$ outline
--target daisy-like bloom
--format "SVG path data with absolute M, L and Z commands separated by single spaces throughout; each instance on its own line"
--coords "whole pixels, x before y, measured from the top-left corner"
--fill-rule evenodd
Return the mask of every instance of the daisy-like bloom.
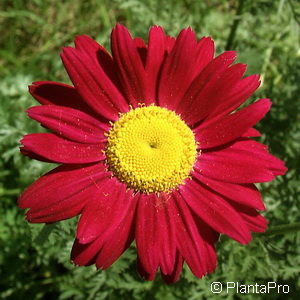
M 283 162 L 269 154 L 267 147 L 249 138 L 261 135 L 253 127 L 270 110 L 271 102 L 267 99 L 261 99 L 244 108 L 238 109 L 260 85 L 258 74 L 243 78 L 247 65 L 234 62 L 236 55 L 234 51 L 228 51 L 214 58 L 214 43 L 208 36 L 198 40 L 191 29 L 185 29 L 175 38 L 166 35 L 161 27 L 154 26 L 150 30 L 147 44 L 140 38 L 133 38 L 125 27 L 118 25 L 112 30 L 111 39 L 112 55 L 88 36 L 80 36 L 75 39 L 75 48 L 65 47 L 60 56 L 74 86 L 48 81 L 34 82 L 30 87 L 30 94 L 43 105 L 27 109 L 29 117 L 39 122 L 52 132 L 26 135 L 22 141 L 22 153 L 32 158 L 62 164 L 37 180 L 20 196 L 19 205 L 22 209 L 29 208 L 26 214 L 28 221 L 34 223 L 51 223 L 80 215 L 71 256 L 76 265 L 96 264 L 97 268 L 106 269 L 136 240 L 139 273 L 148 280 L 152 280 L 159 268 L 165 281 L 169 283 L 178 280 L 184 261 L 197 277 L 213 272 L 216 266 L 216 256 L 214 246 L 221 233 L 245 245 L 251 240 L 251 232 L 265 232 L 267 222 L 257 211 L 265 209 L 260 194 L 253 183 L 270 181 L 286 171 Z

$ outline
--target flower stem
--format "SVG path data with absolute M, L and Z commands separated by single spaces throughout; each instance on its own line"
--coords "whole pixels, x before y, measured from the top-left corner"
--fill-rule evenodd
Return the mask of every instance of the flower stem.
M 229 35 L 227 41 L 225 49 L 228 50 L 229 50 L 232 48 L 234 41 L 236 33 L 241 17 L 240 17 L 243 11 L 243 7 L 245 2 L 245 0 L 239 0 L 238 6 L 237 8 L 235 17 L 231 27 Z
M 292 224 L 288 224 L 280 225 L 272 227 L 264 233 L 260 233 L 259 236 L 263 236 L 278 235 L 294 232 L 300 231 L 300 223 L 296 223 Z

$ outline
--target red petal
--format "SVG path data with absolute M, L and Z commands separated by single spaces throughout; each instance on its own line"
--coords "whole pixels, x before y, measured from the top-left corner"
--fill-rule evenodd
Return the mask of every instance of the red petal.
M 31 83 L 33 84 L 29 86 L 29 92 L 36 100 L 42 104 L 47 105 L 56 105 L 68 107 L 76 109 L 84 112 L 94 117 L 99 118 L 99 117 L 85 102 L 74 87 L 61 83 L 57 82 L 43 81 L 39 81 Z
M 194 65 L 197 51 L 196 37 L 194 32 L 189 28 L 181 31 L 177 38 L 174 46 L 172 50 L 166 59 L 163 67 L 160 81 L 159 92 L 159 105 L 171 109 L 176 109 L 178 104 L 185 92 L 188 88 L 193 78 L 194 73 L 186 71 L 191 69 Z
M 264 210 L 265 208 L 262 199 L 261 194 L 254 184 L 237 184 L 217 181 L 203 176 L 197 172 L 193 172 L 192 176 L 196 178 L 201 182 L 214 191 L 221 195 L 227 200 L 231 200 L 238 203 L 260 210 Z
M 25 135 L 21 141 L 23 148 L 20 150 L 25 152 L 23 153 L 31 157 L 31 152 L 34 156 L 35 159 L 37 155 L 50 161 L 58 163 L 68 163 L 72 164 L 83 163 L 87 163 L 100 161 L 105 159 L 105 155 L 103 154 L 104 146 L 100 144 L 83 144 L 66 140 L 66 139 L 61 138 L 54 134 L 48 133 L 37 133 Z
M 250 233 L 245 223 L 238 213 L 221 197 L 206 186 L 199 182 L 196 183 L 194 180 L 190 180 L 180 187 L 180 192 L 182 196 L 191 208 L 202 220 L 216 231 L 220 233 L 223 233 L 243 244 L 248 243 L 251 239 Z
M 122 219 L 127 214 L 130 207 L 132 195 L 131 191 L 126 191 L 126 185 L 120 182 L 114 177 L 108 179 L 99 187 L 98 196 L 95 200 L 90 202 L 84 209 L 78 224 L 77 233 L 77 238 L 81 244 L 89 243 L 100 235 L 103 241 L 109 236 L 110 236 L 119 224 Z
M 245 68 L 240 65 L 236 67 L 227 68 L 236 58 L 236 54 L 231 50 L 220 55 L 211 61 L 197 77 L 193 81 L 183 96 L 176 110 L 177 113 L 181 114 L 183 119 L 189 124 L 193 124 L 205 118 L 215 107 L 216 103 L 216 98 L 219 102 L 224 97 L 224 93 L 232 86 L 232 82 L 237 81 L 237 77 L 240 78 Z M 227 80 L 231 82 L 226 83 Z
M 138 202 L 136 223 L 136 239 L 137 249 L 139 260 L 143 270 L 150 274 L 155 274 L 159 264 L 159 258 L 158 245 L 156 228 L 156 224 L 158 221 L 156 211 L 156 195 L 148 195 L 140 194 Z
M 200 174 L 210 178 L 222 181 L 236 183 L 244 183 L 265 182 L 273 180 L 275 176 L 282 175 L 286 172 L 286 169 L 283 162 L 275 157 L 269 154 L 266 146 L 254 141 L 246 139 L 242 139 L 223 149 L 218 149 L 214 151 L 202 152 L 194 167 Z
M 142 38 L 134 38 L 133 40 L 138 52 L 144 67 L 145 67 L 146 63 L 147 53 L 148 51 L 147 46 Z
M 59 135 L 78 142 L 85 143 L 99 143 L 107 141 L 104 133 L 109 130 L 109 124 L 102 123 L 90 116 L 78 110 L 70 108 L 53 105 L 45 105 L 41 106 L 32 107 L 27 110 L 29 117 L 40 122 L 44 126 L 54 131 Z
M 27 220 L 34 223 L 51 222 L 55 222 L 72 217 L 80 213 L 87 201 L 91 201 L 95 197 L 97 197 L 100 182 L 106 177 L 110 177 L 110 173 L 105 172 L 105 166 L 101 164 L 94 164 L 92 165 L 80 165 L 72 166 L 64 165 L 57 168 L 46 174 L 33 183 L 30 187 L 25 190 L 18 200 L 19 207 L 23 209 L 30 208 L 30 209 L 27 213 Z
M 24 155 L 36 160 L 43 161 L 41 162 L 53 163 L 53 161 L 34 153 L 30 152 L 32 151 L 27 151 L 22 147 L 20 147 L 20 152 Z
M 168 196 L 164 194 L 158 196 L 154 194 L 147 195 L 141 194 L 139 197 L 137 214 L 136 235 L 136 241 L 139 259 L 141 265 L 140 267 L 148 274 L 155 274 L 159 266 L 164 274 L 170 274 L 174 271 L 175 257 L 175 241 L 174 228 L 171 217 L 169 216 L 168 209 Z
M 71 259 L 76 265 L 85 266 L 91 265 L 95 263 L 96 261 L 97 255 L 100 251 L 103 241 L 100 237 L 88 244 L 81 244 L 78 239 L 75 239 L 72 249 L 71 254 Z
M 77 238 L 74 244 L 71 255 L 71 257 L 75 264 L 82 265 L 88 265 L 96 262 L 98 268 L 105 269 L 109 267 L 112 263 L 116 261 L 119 257 L 128 247 L 132 241 L 134 237 L 132 230 L 132 225 L 135 211 L 136 201 L 133 197 L 128 197 L 129 206 L 128 213 L 123 215 L 123 218 L 113 220 L 114 223 L 108 225 L 112 228 L 110 236 L 104 233 L 105 238 L 101 235 L 90 243 L 86 244 L 81 244 Z
M 240 137 L 250 128 L 262 119 L 269 110 L 271 106 L 271 103 L 269 99 L 262 99 L 245 108 L 240 110 L 237 112 L 226 116 L 212 123 L 210 123 L 207 127 L 205 122 L 201 123 L 194 131 L 196 134 L 196 138 L 199 144 L 200 149 L 205 149 L 214 147 L 222 145 L 232 141 Z
M 243 79 L 242 79 L 235 84 L 233 84 L 231 89 L 227 93 L 222 96 L 222 101 L 218 101 L 217 105 L 215 105 L 213 110 L 208 117 L 206 121 L 207 123 L 212 122 L 217 118 L 218 119 L 224 116 L 238 108 L 241 104 L 245 102 L 256 90 L 260 84 L 260 80 L 259 75 L 252 75 Z
M 168 55 L 171 52 L 175 44 L 176 40 L 177 39 L 171 36 L 166 36 L 165 39 L 166 48 Z
M 122 95 L 104 71 L 100 65 L 95 64 L 95 60 L 82 51 L 69 47 L 65 47 L 61 55 L 65 67 L 74 85 L 87 104 L 99 114 L 108 119 L 114 121 L 119 118 L 118 112 L 127 112 L 129 109 L 128 105 Z
M 113 233 L 109 235 L 109 239 L 107 239 L 97 257 L 96 264 L 97 268 L 105 269 L 111 266 L 121 255 L 129 246 L 132 242 L 134 238 L 133 222 L 135 214 L 136 200 L 134 197 L 129 197 L 127 199 L 130 203 L 127 212 L 124 216 L 123 220 L 119 220 L 120 222 Z
M 148 40 L 149 42 L 146 63 L 147 83 L 148 88 L 146 97 L 145 102 L 146 106 L 152 103 L 158 103 L 157 98 L 158 100 L 158 81 L 160 70 L 166 54 L 165 43 L 166 38 L 164 32 L 162 28 L 157 26 L 154 26 L 150 28 Z
M 119 70 L 120 77 L 125 94 L 130 104 L 135 108 L 138 106 L 138 103 L 143 103 L 143 99 L 145 99 L 145 92 L 147 88 L 146 83 L 145 74 L 145 70 L 142 61 L 140 57 L 133 39 L 128 31 L 124 26 L 120 25 L 116 25 L 112 32 L 111 39 L 111 46 L 114 59 Z
M 197 45 L 197 50 L 196 59 L 194 63 L 193 70 L 194 68 L 193 72 L 194 74 L 193 79 L 201 73 L 201 72 L 212 59 L 213 59 L 215 50 L 214 43 L 214 41 L 209 37 L 204 37 L 199 40 L 199 41 Z
M 156 268 L 152 273 L 148 273 L 145 268 L 142 264 L 138 256 L 137 259 L 137 270 L 140 276 L 145 279 L 145 280 L 150 281 L 154 280 L 156 273 Z
M 133 39 L 134 43 L 136 47 L 136 48 L 140 48 L 147 49 L 147 45 L 146 45 L 144 40 L 141 38 L 137 37 Z
M 261 134 L 257 129 L 253 128 L 250 128 L 241 136 L 246 137 L 260 137 L 261 135 Z
M 164 207 L 164 209 L 159 207 L 157 211 L 158 216 L 157 231 L 159 239 L 159 246 L 160 268 L 162 273 L 166 275 L 168 274 L 172 275 L 174 273 L 174 269 L 176 269 L 176 263 L 175 230 L 172 218 L 169 213 L 168 206 L 167 202 L 171 199 L 168 194 L 160 194 L 160 201 L 164 201 L 159 205 Z
M 213 231 L 203 223 L 202 229 L 200 230 L 195 222 L 190 210 L 181 195 L 176 192 L 173 192 L 172 197 L 169 201 L 169 209 L 172 214 L 173 221 L 175 226 L 177 242 L 177 246 L 181 254 L 186 261 L 191 270 L 195 276 L 200 277 L 204 276 L 205 274 L 213 272 L 216 266 L 216 256 L 213 242 L 209 239 L 207 233 Z
M 108 77 L 114 84 L 116 88 L 120 88 L 120 81 L 117 72 L 117 68 L 110 54 L 106 50 L 106 49 L 99 44 L 93 39 L 86 35 L 80 35 L 82 36 L 77 36 L 74 42 L 75 48 L 87 56 L 94 61 L 97 66 L 99 65 L 103 70 Z
M 167 284 L 171 284 L 175 282 L 179 279 L 182 270 L 184 259 L 183 261 L 183 257 L 180 254 L 178 250 L 176 253 L 176 257 L 174 269 L 173 269 L 172 273 L 168 274 L 163 274 L 165 273 L 161 272 L 162 277 Z
M 239 214 L 241 216 L 251 232 L 265 232 L 267 228 L 268 222 L 264 217 L 259 214 L 255 209 L 236 203 L 230 203 Z

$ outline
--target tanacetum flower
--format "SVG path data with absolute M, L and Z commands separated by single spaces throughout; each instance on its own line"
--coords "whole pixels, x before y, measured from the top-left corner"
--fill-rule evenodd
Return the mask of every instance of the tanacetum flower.
M 265 232 L 267 222 L 257 211 L 265 209 L 260 194 L 253 183 L 269 181 L 286 172 L 283 162 L 269 154 L 267 147 L 249 138 L 261 135 L 253 127 L 270 110 L 271 102 L 267 99 L 261 99 L 244 108 L 238 109 L 260 85 L 259 76 L 255 75 L 243 78 L 246 68 L 245 64 L 232 64 L 236 58 L 235 52 L 228 51 L 214 58 L 214 44 L 211 38 L 205 37 L 198 41 L 192 29 L 183 29 L 176 39 L 166 35 L 161 27 L 154 26 L 149 31 L 148 45 L 141 39 L 132 37 L 125 27 L 118 25 L 112 30 L 111 41 L 112 55 L 88 36 L 80 36 L 75 39 L 75 48 L 65 46 L 61 55 L 65 67 L 75 87 L 55 82 L 39 81 L 30 85 L 30 94 L 43 105 L 27 109 L 29 117 L 39 122 L 52 132 L 26 135 L 22 141 L 22 153 L 35 159 L 62 164 L 37 180 L 20 196 L 19 205 L 22 209 L 29 208 L 26 214 L 28 221 L 34 223 L 51 223 L 81 215 L 71 256 L 76 265 L 96 264 L 97 268 L 106 269 L 136 240 L 139 273 L 148 280 L 152 280 L 159 268 L 166 283 L 178 280 L 184 261 L 197 278 L 214 271 L 216 265 L 216 256 L 214 246 L 220 234 L 225 234 L 242 244 L 247 244 L 251 238 L 251 232 Z

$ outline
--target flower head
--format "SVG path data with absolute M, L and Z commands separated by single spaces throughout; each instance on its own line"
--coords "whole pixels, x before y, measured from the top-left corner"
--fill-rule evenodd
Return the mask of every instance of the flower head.
M 150 30 L 147 44 L 141 39 L 133 39 L 125 27 L 118 25 L 112 30 L 111 41 L 112 55 L 88 36 L 78 36 L 75 41 L 75 48 L 67 47 L 63 49 L 61 57 L 74 86 L 53 82 L 37 81 L 30 86 L 30 94 L 43 105 L 27 109 L 29 117 L 39 122 L 52 132 L 26 135 L 22 141 L 22 153 L 38 160 L 62 164 L 37 180 L 20 196 L 19 203 L 20 208 L 29 208 L 26 214 L 28 221 L 35 223 L 50 223 L 80 215 L 75 241 L 72 251 L 72 260 L 79 265 L 96 264 L 97 268 L 106 269 L 128 248 L 132 241 L 136 241 L 139 274 L 151 281 L 159 268 L 166 282 L 174 282 L 179 278 L 183 263 L 186 262 L 195 276 L 202 277 L 216 268 L 216 256 L 214 246 L 220 234 L 225 234 L 239 242 L 245 244 L 251 240 L 251 232 L 265 232 L 267 222 L 257 211 L 265 209 L 260 194 L 253 183 L 269 181 L 286 171 L 283 162 L 268 153 L 267 147 L 250 138 L 261 134 L 252 127 L 265 116 L 272 103 L 267 99 L 261 99 L 244 108 L 238 109 L 260 85 L 259 76 L 243 77 L 247 65 L 233 63 L 237 55 L 232 51 L 228 51 L 214 58 L 214 42 L 206 36 L 198 41 L 192 29 L 183 29 L 177 38 L 167 36 L 161 27 L 154 26 Z

